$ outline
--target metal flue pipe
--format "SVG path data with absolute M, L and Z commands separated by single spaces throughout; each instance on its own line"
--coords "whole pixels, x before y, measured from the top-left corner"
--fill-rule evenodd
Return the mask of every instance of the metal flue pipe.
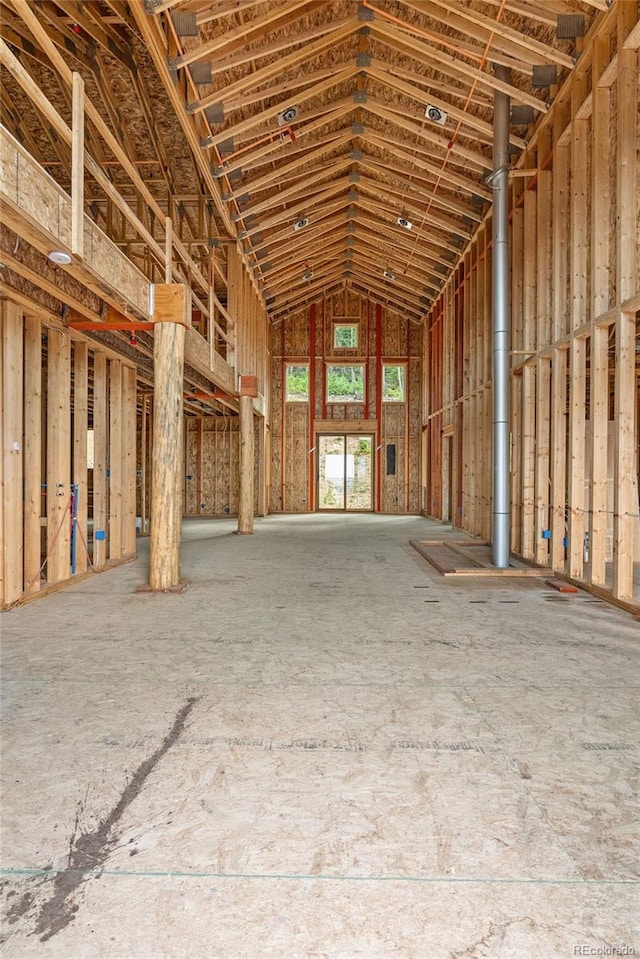
M 509 96 L 496 90 L 494 96 L 493 167 L 491 181 L 493 197 L 492 340 L 493 430 L 492 533 L 492 558 L 495 568 L 509 567 L 510 541 L 510 488 L 509 401 L 510 320 L 509 277 L 508 216 L 509 182 L 508 176 L 510 101 Z M 510 71 L 506 67 L 496 66 L 495 73 L 500 80 L 508 80 Z

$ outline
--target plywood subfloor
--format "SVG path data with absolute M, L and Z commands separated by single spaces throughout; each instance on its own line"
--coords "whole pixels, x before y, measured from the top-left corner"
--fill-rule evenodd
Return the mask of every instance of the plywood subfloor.
M 475 576 L 520 577 L 526 576 L 541 577 L 548 575 L 548 570 L 539 569 L 530 567 L 513 557 L 508 568 L 498 568 L 493 565 L 491 548 L 487 543 L 464 541 L 439 541 L 411 540 L 410 545 L 440 573 L 445 576 Z
M 536 579 L 506 580 L 442 578 L 408 544 L 409 539 L 446 541 L 446 529 L 416 517 L 306 515 L 258 520 L 254 537 L 236 537 L 233 520 L 187 522 L 182 569 L 190 588 L 177 596 L 135 593 L 145 578 L 145 558 L 2 616 L 2 856 L 4 913 L 2 959 L 453 959 L 573 956 L 575 946 L 627 945 L 638 950 L 637 764 L 638 754 L 638 626 L 629 615 L 585 594 L 565 599 Z

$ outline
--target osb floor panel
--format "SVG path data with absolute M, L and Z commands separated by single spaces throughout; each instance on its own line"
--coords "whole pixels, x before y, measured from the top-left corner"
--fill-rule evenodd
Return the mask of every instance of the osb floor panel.
M 563 598 L 540 581 L 446 581 L 407 545 L 410 539 L 460 539 L 447 528 L 413 516 L 276 516 L 257 522 L 254 537 L 233 536 L 234 521 L 190 521 L 184 526 L 183 571 L 191 586 L 180 595 L 136 594 L 146 575 L 145 540 L 140 560 L 3 615 L 3 934 L 2 959 L 357 959 L 561 959 L 616 947 L 640 955 L 638 835 L 639 629 L 631 616 L 584 593 Z

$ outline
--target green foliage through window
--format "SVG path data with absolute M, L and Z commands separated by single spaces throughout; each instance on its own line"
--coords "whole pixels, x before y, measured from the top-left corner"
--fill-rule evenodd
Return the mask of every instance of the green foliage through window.
M 309 396 L 309 365 L 286 365 L 286 400 L 289 402 L 308 402 Z
M 358 344 L 358 327 L 355 325 L 334 325 L 334 347 L 339 348 L 357 348 Z
M 331 365 L 327 366 L 327 401 L 332 403 L 364 402 L 364 365 L 358 365 L 344 366 Z
M 405 402 L 405 389 L 406 369 L 404 365 L 383 365 L 383 394 L 382 398 L 384 402 Z

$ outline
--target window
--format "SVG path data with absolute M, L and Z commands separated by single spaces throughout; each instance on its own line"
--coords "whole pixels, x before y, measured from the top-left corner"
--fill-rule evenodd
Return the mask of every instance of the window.
M 287 364 L 285 368 L 286 392 L 286 402 L 308 402 L 309 398 L 309 364 L 295 365 Z
M 328 364 L 327 369 L 326 397 L 328 403 L 364 403 L 364 364 L 359 364 L 346 366 L 342 365 Z
M 358 345 L 358 327 L 354 324 L 345 325 L 339 324 L 334 324 L 334 348 L 356 349 Z
M 382 398 L 383 402 L 394 402 L 401 403 L 405 402 L 405 391 L 406 369 L 405 365 L 383 365 L 382 390 Z

